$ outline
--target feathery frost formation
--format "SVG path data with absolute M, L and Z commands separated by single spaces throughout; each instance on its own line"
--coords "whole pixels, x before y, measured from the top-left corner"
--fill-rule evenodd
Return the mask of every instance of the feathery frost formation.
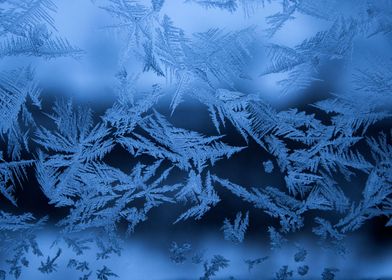
M 390 57 L 368 57 L 373 62 L 357 66 L 353 58 L 358 42 L 389 39 L 392 28 L 392 2 L 388 0 L 375 1 L 247 0 L 187 0 L 182 5 L 198 5 L 210 11 L 216 9 L 229 16 L 239 12 L 244 14 L 246 20 L 272 5 L 280 7 L 280 11 L 267 17 L 263 26 L 250 26 L 237 30 L 214 28 L 189 35 L 165 13 L 165 0 L 138 1 L 134 0 L 95 0 L 95 7 L 111 17 L 111 23 L 102 29 L 111 31 L 121 44 L 118 53 L 118 69 L 112 91 L 116 94 L 115 100 L 101 113 L 65 97 L 47 98 L 31 63 L 0 71 L 0 131 L 2 146 L 0 153 L 0 190 L 4 210 L 0 210 L 0 247 L 7 257 L 7 271 L 0 269 L 0 280 L 9 275 L 19 279 L 24 267 L 28 267 L 30 252 L 40 260 L 39 271 L 45 274 L 55 273 L 65 247 L 72 249 L 76 257 L 69 260 L 67 268 L 79 271 L 82 279 L 111 279 L 119 276 L 105 265 L 93 272 L 88 262 L 80 258 L 92 245 L 99 249 L 97 259 L 103 260 L 121 252 L 121 225 L 126 224 L 126 234 L 133 234 L 139 223 L 146 222 L 152 209 L 178 203 L 180 211 L 172 219 L 173 223 L 202 219 L 222 202 L 224 192 L 244 202 L 236 215 L 228 214 L 221 228 L 224 239 L 236 243 L 245 241 L 247 228 L 254 220 L 269 216 L 278 223 L 257 230 L 262 233 L 269 233 L 272 249 L 279 249 L 287 242 L 291 232 L 303 230 L 305 222 L 312 225 L 312 231 L 324 245 L 345 254 L 344 239 L 374 217 L 385 217 L 385 226 L 392 226 L 392 131 L 390 126 L 392 97 L 392 70 Z M 55 22 L 56 0 L 2 0 L 0 4 L 0 60 L 32 57 L 38 60 L 81 59 L 87 53 L 59 34 Z M 351 76 L 347 90 L 330 93 L 302 106 L 279 109 L 255 90 L 240 85 L 268 75 L 284 75 L 277 85 L 284 96 L 307 90 L 322 82 L 322 73 L 330 63 L 344 64 Z M 242 156 L 251 148 L 259 150 L 264 156 L 259 159 L 261 174 L 282 178 L 280 185 L 243 185 L 215 167 Z M 284 45 L 274 41 L 275 36 L 298 17 L 306 16 L 328 26 L 293 46 Z M 177 111 L 189 100 L 203 108 L 214 131 L 203 132 L 176 124 Z M 27 190 L 42 194 L 50 207 L 61 209 L 62 217 L 38 217 L 33 213 L 23 213 L 18 196 Z M 191 259 L 203 264 L 204 274 L 200 279 L 210 279 L 231 263 L 224 256 L 216 255 L 209 259 L 196 255 Z M 49 224 L 48 219 L 56 225 L 60 237 L 53 244 L 57 251 L 43 254 L 36 240 L 38 234 Z M 276 279 L 290 279 L 295 274 L 305 276 L 310 268 L 304 263 L 307 252 L 301 247 L 294 257 L 299 266 L 295 272 L 285 265 L 276 273 Z M 170 258 L 177 264 L 185 262 L 191 246 L 174 242 L 170 248 Z M 266 55 L 262 66 L 254 76 L 248 69 L 260 49 Z M 148 92 L 138 89 L 138 79 L 146 73 L 156 77 Z M 245 260 L 249 270 L 269 259 L 265 257 Z M 128 160 L 126 168 L 117 164 L 113 159 L 119 151 Z M 322 274 L 323 279 L 333 279 L 338 269 L 326 268 Z M 92 234 L 92 238 L 76 239 L 74 233 Z M 367 178 L 362 186 L 356 185 L 363 176 Z M 229 134 L 239 135 L 237 141 L 233 141 Z M 128 67 L 130 61 L 141 67 Z M 353 189 L 362 196 L 353 196 Z

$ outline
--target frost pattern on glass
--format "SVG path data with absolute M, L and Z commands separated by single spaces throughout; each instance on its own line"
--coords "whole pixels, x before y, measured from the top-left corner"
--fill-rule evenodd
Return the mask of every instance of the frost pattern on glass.
M 369 54 L 369 63 L 356 64 L 353 57 L 358 41 L 382 38 L 390 43 L 392 27 L 392 1 L 352 1 L 268 0 L 187 0 L 181 5 L 203 8 L 208 12 L 223 12 L 228 17 L 241 13 L 247 20 L 275 4 L 281 11 L 266 16 L 265 23 L 232 30 L 213 26 L 202 32 L 189 33 L 164 13 L 168 1 L 93 0 L 96 9 L 111 22 L 96 31 L 110 33 L 120 42 L 117 69 L 111 89 L 115 96 L 104 110 L 94 110 L 92 106 L 78 103 L 69 96 L 48 97 L 35 70 L 36 61 L 60 61 L 65 58 L 81 64 L 88 53 L 61 34 L 56 22 L 57 4 L 50 0 L 0 0 L 0 59 L 6 64 L 8 60 L 22 58 L 17 66 L 0 70 L 0 130 L 2 146 L 0 153 L 0 190 L 4 207 L 0 212 L 0 248 L 6 252 L 7 260 L 0 264 L 0 279 L 19 278 L 33 256 L 39 259 L 39 272 L 53 275 L 66 255 L 62 251 L 67 247 L 76 254 L 67 261 L 67 268 L 80 271 L 80 279 L 114 279 L 119 275 L 105 264 L 92 271 L 85 253 L 93 247 L 100 251 L 96 257 L 103 260 L 121 254 L 123 224 L 127 237 L 138 230 L 139 224 L 147 221 L 152 210 L 178 204 L 180 210 L 172 219 L 173 224 L 203 219 L 229 195 L 242 203 L 236 215 L 229 214 L 220 226 L 223 238 L 234 243 L 243 243 L 253 220 L 268 217 L 278 222 L 259 231 L 270 236 L 271 250 L 279 249 L 287 242 L 290 234 L 303 230 L 305 223 L 312 224 L 312 231 L 322 245 L 346 255 L 345 240 L 368 221 L 377 217 L 386 217 L 385 227 L 392 226 L 392 147 L 391 143 L 392 59 Z M 344 64 L 351 73 L 345 92 L 330 92 L 303 105 L 280 109 L 252 87 L 238 86 L 248 81 L 278 75 L 276 86 L 282 98 L 324 83 L 321 74 L 330 63 Z M 243 185 L 215 166 L 243 156 L 254 145 L 264 156 L 259 159 L 258 172 L 281 178 L 281 185 Z M 191 244 L 173 242 L 170 246 L 170 258 L 176 265 L 191 260 L 203 267 L 202 279 L 210 279 L 230 265 L 230 261 L 218 253 L 207 259 L 199 252 L 190 257 Z M 322 22 L 327 27 L 291 46 L 275 40 L 283 28 L 303 16 Z M 50 207 L 61 209 L 62 217 L 25 212 L 19 205 L 19 198 L 32 182 L 36 182 Z M 199 131 L 194 126 L 186 127 L 176 117 L 181 108 L 191 101 L 202 107 L 212 129 Z M 300 246 L 294 257 L 297 267 L 282 265 L 274 279 L 290 279 L 295 275 L 305 276 L 311 268 L 305 264 L 307 250 Z M 54 251 L 42 252 L 36 239 L 41 229 L 54 225 L 59 237 L 52 244 Z M 264 52 L 263 65 L 254 76 L 249 70 L 252 61 L 257 59 L 257 50 Z M 268 260 L 268 256 L 245 260 L 249 271 Z M 113 157 L 120 150 L 122 159 L 129 159 L 126 170 L 113 163 Z M 321 279 L 333 279 L 340 269 L 324 268 Z M 138 87 L 142 74 L 154 76 L 143 91 Z M 350 184 L 363 175 L 367 178 L 363 186 Z M 353 198 L 349 186 L 362 195 Z M 75 233 L 83 233 L 84 239 L 77 239 Z M 227 133 L 235 133 L 235 142 Z M 258 209 L 258 218 L 250 210 Z M 203 118 L 200 114 L 189 118 Z

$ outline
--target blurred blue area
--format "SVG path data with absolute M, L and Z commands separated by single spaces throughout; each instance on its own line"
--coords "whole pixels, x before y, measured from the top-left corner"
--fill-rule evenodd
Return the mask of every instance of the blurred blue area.
M 190 280 L 199 279 L 203 274 L 203 263 L 197 264 L 192 263 L 192 256 L 196 253 L 200 253 L 206 258 L 210 258 L 214 255 L 219 254 L 225 256 L 230 262 L 230 266 L 218 272 L 214 279 L 227 279 L 231 277 L 238 279 L 275 279 L 275 273 L 284 265 L 288 265 L 294 272 L 301 264 L 294 262 L 294 254 L 298 251 L 294 245 L 286 246 L 281 250 L 271 251 L 267 242 L 253 241 L 247 241 L 243 244 L 237 245 L 226 242 L 212 230 L 210 233 L 201 235 L 197 234 L 192 235 L 176 236 L 178 244 L 187 242 L 191 244 L 191 251 L 186 254 L 186 260 L 182 263 L 173 263 L 170 259 L 169 246 L 171 237 L 164 233 L 151 233 L 143 236 L 136 234 L 125 243 L 121 256 L 114 255 L 106 260 L 90 261 L 89 268 L 94 271 L 105 265 L 118 275 L 120 279 L 183 280 Z M 351 239 L 348 249 L 352 252 L 349 258 L 338 257 L 333 251 L 322 249 L 316 241 L 309 238 L 301 237 L 294 241 L 307 248 L 306 264 L 310 267 L 308 275 L 296 279 L 319 279 L 325 267 L 340 268 L 337 279 L 391 279 L 387 277 L 392 274 L 392 269 L 389 264 L 392 260 L 391 247 L 386 248 L 385 252 L 381 254 L 366 246 L 366 239 L 358 235 Z M 49 231 L 41 234 L 38 240 L 45 255 L 54 256 L 58 247 L 63 248 L 61 257 L 58 262 L 58 269 L 54 278 L 54 274 L 44 275 L 36 269 L 40 264 L 39 259 L 31 256 L 30 268 L 26 268 L 19 279 L 24 280 L 32 279 L 55 279 L 59 280 L 76 279 L 83 274 L 67 267 L 69 259 L 81 259 L 71 249 L 61 242 L 53 244 L 57 234 Z M 266 256 L 270 257 L 249 271 L 245 260 L 261 258 Z M 83 256 L 83 259 L 94 260 L 98 251 L 93 245 Z

